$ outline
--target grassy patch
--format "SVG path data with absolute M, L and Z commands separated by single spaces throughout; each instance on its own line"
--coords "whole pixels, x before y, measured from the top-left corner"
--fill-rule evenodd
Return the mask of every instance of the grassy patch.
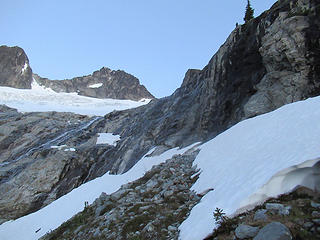
M 115 208 L 115 205 L 112 203 L 108 204 L 107 204 L 100 213 L 100 217 L 101 216 L 108 212 L 114 208 Z
M 137 231 L 141 231 L 150 221 L 151 219 L 152 221 L 152 216 L 149 215 L 149 214 L 145 214 L 136 217 L 128 221 L 123 227 L 122 232 L 122 236 L 126 238 L 127 234 L 134 233 Z

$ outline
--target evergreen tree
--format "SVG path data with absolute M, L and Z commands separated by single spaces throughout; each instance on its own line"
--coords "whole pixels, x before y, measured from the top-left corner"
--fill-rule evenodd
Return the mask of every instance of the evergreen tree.
M 251 7 L 250 0 L 247 0 L 247 3 L 245 15 L 244 20 L 246 24 L 249 20 L 250 20 L 254 18 L 254 9 Z

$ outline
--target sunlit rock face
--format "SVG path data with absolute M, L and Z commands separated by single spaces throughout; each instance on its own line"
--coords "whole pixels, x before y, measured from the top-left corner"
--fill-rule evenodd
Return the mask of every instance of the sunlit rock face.
M 30 89 L 32 80 L 32 71 L 29 65 L 29 61 L 27 56 L 24 51 L 24 50 L 19 47 L 14 47 L 0 46 L 0 86 L 4 86 L 17 88 L 21 88 Z

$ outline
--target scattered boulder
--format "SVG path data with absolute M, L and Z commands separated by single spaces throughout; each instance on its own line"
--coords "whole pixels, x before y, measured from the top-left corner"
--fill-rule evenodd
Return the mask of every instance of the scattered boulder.
M 272 212 L 273 213 L 279 214 L 280 215 L 284 215 L 286 216 L 290 214 L 291 206 L 287 206 L 285 207 L 284 205 L 276 203 L 267 203 L 266 205 L 266 209 Z
M 59 239 L 66 234 L 72 239 L 89 239 L 93 238 L 104 239 L 171 239 L 177 240 L 179 233 L 178 227 L 187 216 L 191 209 L 199 202 L 201 198 L 197 196 L 195 192 L 190 190 L 191 187 L 197 178 L 190 178 L 196 173 L 196 169 L 193 168 L 192 163 L 198 151 L 186 153 L 182 155 L 177 155 L 163 163 L 154 167 L 141 178 L 133 182 L 121 186 L 119 190 L 110 195 L 104 193 L 83 211 L 75 216 L 57 229 L 41 238 L 44 239 Z M 172 193 L 165 196 L 161 193 L 169 191 Z M 80 223 L 77 219 L 83 219 Z M 70 231 L 71 226 L 75 229 Z
M 254 227 L 246 225 L 242 225 L 241 223 L 235 230 L 235 234 L 237 238 L 242 239 L 251 238 L 256 236 L 259 231 L 259 229 L 258 227 Z
M 262 209 L 260 209 L 256 211 L 254 217 L 254 221 L 266 221 L 268 218 L 267 213 L 266 215 L 267 211 L 268 210 Z
M 273 222 L 268 224 L 260 230 L 256 237 L 253 238 L 253 240 L 267 240 L 265 239 L 272 240 L 291 240 L 292 238 L 292 236 L 289 230 L 286 226 L 279 222 Z

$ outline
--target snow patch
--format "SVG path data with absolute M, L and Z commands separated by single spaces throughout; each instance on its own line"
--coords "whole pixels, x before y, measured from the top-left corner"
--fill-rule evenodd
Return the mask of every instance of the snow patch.
M 138 101 L 141 102 L 148 104 L 152 99 L 143 98 Z
M 141 177 L 155 165 L 157 165 L 171 158 L 176 154 L 182 154 L 195 146 L 192 145 L 183 149 L 171 149 L 158 156 L 146 157 L 154 151 L 154 149 L 152 149 L 134 166 L 126 173 L 119 175 L 112 175 L 107 173 L 102 176 L 84 184 L 58 199 L 47 206 L 36 212 L 12 221 L 6 222 L 0 225 L 0 240 L 34 240 L 39 238 L 51 230 L 53 230 L 69 219 L 77 213 L 83 210 L 85 200 L 90 204 L 103 192 L 110 194 L 118 190 L 122 185 L 135 180 Z
M 52 149 L 64 150 L 65 152 L 69 151 L 73 152 L 77 150 L 74 148 L 66 148 L 69 146 L 65 145 L 61 145 L 59 146 L 50 146 L 51 150 Z
M 24 66 L 21 71 L 22 73 L 22 74 L 27 70 L 28 66 L 29 66 L 27 62 L 25 62 Z
M 116 146 L 118 140 L 119 141 L 120 139 L 120 135 L 113 135 L 113 133 L 98 133 L 98 136 L 96 144 L 107 144 L 111 145 Z
M 284 106 L 274 111 L 239 123 L 200 147 L 200 151 L 194 162 L 202 171 L 199 178 L 191 189 L 199 193 L 203 192 L 207 189 L 213 188 L 214 190 L 207 193 L 202 199 L 192 210 L 189 216 L 179 227 L 181 240 L 204 239 L 216 226 L 212 215 L 216 207 L 223 209 L 227 215 L 232 215 L 241 207 L 240 203 L 247 200 L 252 194 L 257 192 L 276 197 L 284 191 L 289 191 L 296 184 L 287 184 L 282 188 L 275 191 L 274 185 L 276 178 L 269 180 L 280 170 L 285 169 L 311 159 L 315 159 L 320 156 L 320 96 Z M 270 180 L 271 185 L 262 186 Z M 270 191 L 267 186 L 271 186 Z M 282 178 L 281 182 L 286 181 Z M 291 179 L 288 183 L 292 183 Z
M 77 150 L 74 148 L 70 148 L 63 150 L 65 151 L 68 152 L 66 151 L 74 152 Z
M 31 84 L 31 90 L 36 93 L 42 93 L 40 92 L 45 93 L 43 92 L 57 93 L 50 88 L 46 88 L 45 86 L 41 86 L 33 77 L 33 80 Z
M 59 146 L 53 146 L 49 147 L 52 149 L 56 149 L 61 150 L 66 148 L 68 146 L 66 145 L 61 145 Z
M 97 83 L 95 84 L 89 85 L 88 88 L 99 88 L 104 85 L 102 84 L 104 83 Z

